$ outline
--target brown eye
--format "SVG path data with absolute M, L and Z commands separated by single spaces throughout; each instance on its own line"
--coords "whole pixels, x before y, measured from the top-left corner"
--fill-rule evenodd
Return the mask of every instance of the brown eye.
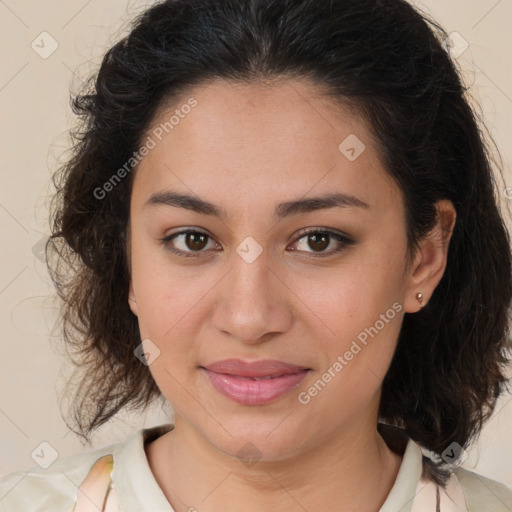
M 187 230 L 170 235 L 162 239 L 161 242 L 165 249 L 180 256 L 187 257 L 195 257 L 200 255 L 204 250 L 211 238 L 208 234 L 194 230 Z
M 347 237 L 333 231 L 316 229 L 303 232 L 301 237 L 297 239 L 296 243 L 299 243 L 299 252 L 303 252 L 313 254 L 318 253 L 319 257 L 332 255 L 340 252 L 348 246 L 355 244 L 355 242 Z M 336 248 L 326 251 L 333 241 Z M 303 240 L 302 245 L 302 249 L 300 246 L 300 241 Z

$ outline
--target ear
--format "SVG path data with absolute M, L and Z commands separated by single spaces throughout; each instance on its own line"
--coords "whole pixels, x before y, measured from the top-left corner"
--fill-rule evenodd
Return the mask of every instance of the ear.
M 130 278 L 129 290 L 128 299 L 129 305 L 131 310 L 135 316 L 138 316 L 138 310 L 134 292 L 133 290 L 132 279 Z
M 405 298 L 405 312 L 416 312 L 426 305 L 443 275 L 446 267 L 449 245 L 456 219 L 456 211 L 451 201 L 447 200 L 441 200 L 436 203 L 437 213 L 437 219 L 436 224 L 427 237 L 419 242 L 419 248 L 407 276 L 408 283 Z M 421 293 L 424 298 L 421 304 L 416 297 L 417 293 Z

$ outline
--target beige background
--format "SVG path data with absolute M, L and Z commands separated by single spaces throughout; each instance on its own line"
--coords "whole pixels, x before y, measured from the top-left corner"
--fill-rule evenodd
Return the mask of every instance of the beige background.
M 69 91 L 75 91 L 82 78 L 98 64 L 105 49 L 126 31 L 129 21 L 147 2 L 76 0 L 60 2 L 25 0 L 0 0 L 0 35 L 3 49 L 0 80 L 1 130 L 1 151 L 0 223 L 2 246 L 0 272 L 0 325 L 2 329 L 0 397 L 0 474 L 33 465 L 31 454 L 42 441 L 48 442 L 61 457 L 86 449 L 66 427 L 59 413 L 58 390 L 68 369 L 62 356 L 57 353 L 59 339 L 50 336 L 50 326 L 56 310 L 49 299 L 52 288 L 39 250 L 47 232 L 47 208 L 50 176 L 68 143 L 66 132 L 74 123 L 69 107 Z M 508 0 L 427 0 L 416 3 L 436 18 L 450 32 L 458 32 L 470 46 L 458 59 L 475 98 L 481 105 L 486 122 L 500 149 L 504 161 L 506 185 L 512 186 L 510 136 L 512 113 L 511 40 L 509 23 L 512 18 L 512 2 Z M 506 395 L 500 401 L 495 414 L 472 449 L 464 466 L 512 486 L 512 395 Z M 152 410 L 145 416 L 125 415 L 101 429 L 94 438 L 93 447 L 121 440 L 134 429 L 167 421 L 164 410 Z M 51 48 L 51 43 L 59 46 L 48 58 L 42 58 Z M 507 203 L 512 194 L 512 189 L 507 193 L 503 189 L 503 201 Z

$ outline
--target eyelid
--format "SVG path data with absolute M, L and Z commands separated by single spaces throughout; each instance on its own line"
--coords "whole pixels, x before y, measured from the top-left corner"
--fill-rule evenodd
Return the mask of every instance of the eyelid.
M 320 227 L 310 227 L 302 229 L 295 235 L 294 244 L 307 235 L 320 233 L 326 234 L 337 241 L 342 246 L 337 249 L 323 252 L 295 251 L 295 252 L 304 254 L 314 258 L 326 257 L 337 254 L 347 247 L 357 243 L 350 236 L 340 231 L 330 228 L 318 226 Z M 219 245 L 215 238 L 206 231 L 198 228 L 186 227 L 159 240 L 166 250 L 183 257 L 200 257 L 202 253 L 207 254 L 207 251 L 185 251 L 171 248 L 168 244 L 173 238 L 191 233 L 204 235 Z

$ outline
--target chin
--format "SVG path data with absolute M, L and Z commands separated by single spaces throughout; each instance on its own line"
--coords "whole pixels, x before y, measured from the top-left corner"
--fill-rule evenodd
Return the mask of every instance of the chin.
M 231 417 L 230 421 L 222 421 L 219 416 L 214 416 L 224 428 L 220 427 L 214 419 L 209 424 L 213 431 L 204 430 L 205 425 L 201 424 L 201 433 L 216 449 L 233 458 L 237 458 L 248 467 L 252 467 L 257 461 L 279 461 L 288 459 L 298 455 L 305 447 L 304 429 L 298 425 L 288 424 L 288 420 L 282 421 L 288 414 L 284 413 L 263 419 L 255 415 L 255 417 L 235 420 Z

